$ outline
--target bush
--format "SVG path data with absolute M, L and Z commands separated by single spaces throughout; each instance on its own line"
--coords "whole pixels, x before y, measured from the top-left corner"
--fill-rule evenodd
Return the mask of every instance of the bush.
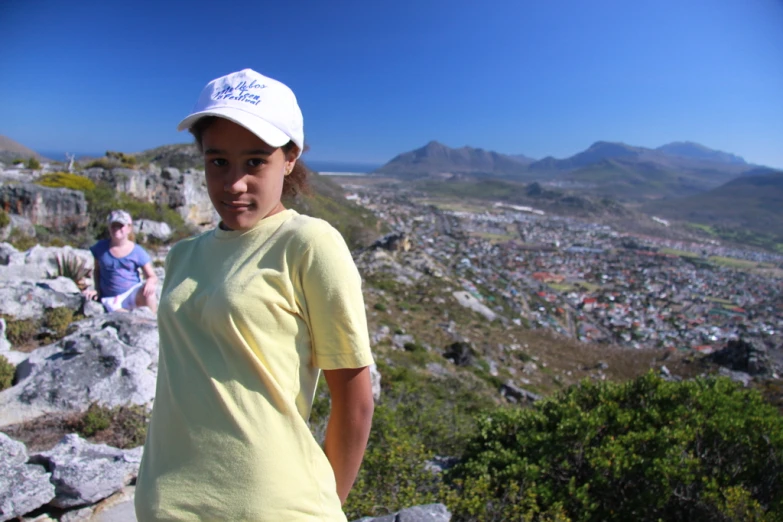
M 5 356 L 0 355 L 0 391 L 11 387 L 15 373 L 15 366 L 9 362 Z
M 83 437 L 91 437 L 100 442 L 122 449 L 138 447 L 144 443 L 148 421 L 146 409 L 142 406 L 136 405 L 121 406 L 110 408 L 92 403 L 79 422 L 77 430 Z
M 756 392 L 746 390 L 726 379 L 702 379 L 679 383 L 667 382 L 651 373 L 636 380 L 623 384 L 585 382 L 538 404 L 532 410 L 509 409 L 484 417 L 460 464 L 448 474 L 463 499 L 488 494 L 483 512 L 474 501 L 472 508 L 457 501 L 452 507 L 457 520 L 494 519 L 514 507 L 501 499 L 517 499 L 523 490 L 531 511 L 542 513 L 560 510 L 575 521 L 676 520 L 702 521 L 731 520 L 780 520 L 783 514 L 783 417 Z M 483 491 L 474 491 L 484 480 Z
M 101 406 L 96 403 L 92 403 L 82 418 L 79 428 L 79 433 L 85 437 L 90 437 L 94 435 L 98 432 L 106 429 L 110 426 L 112 417 L 111 413 L 111 409 Z
M 71 173 L 64 172 L 46 173 L 34 182 L 37 184 L 45 187 L 56 188 L 65 188 L 73 190 L 78 190 L 83 192 L 95 189 L 95 183 L 87 177 Z
M 41 168 L 41 164 L 40 163 L 36 158 L 32 157 L 28 159 L 25 165 L 28 169 L 36 170 Z
M 4 228 L 10 224 L 11 222 L 10 216 L 2 209 L 0 209 L 0 229 Z
M 27 319 L 16 320 L 12 316 L 2 315 L 6 322 L 6 338 L 13 347 L 19 347 L 27 344 L 33 341 L 38 333 L 40 328 L 40 321 L 31 318 Z
M 55 340 L 64 337 L 67 333 L 68 328 L 74 321 L 74 311 L 65 307 L 47 309 L 44 314 L 44 323 L 52 332 L 55 337 Z

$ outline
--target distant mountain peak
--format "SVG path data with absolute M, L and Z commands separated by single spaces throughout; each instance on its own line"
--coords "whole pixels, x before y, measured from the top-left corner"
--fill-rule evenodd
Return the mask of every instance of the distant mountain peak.
M 720 163 L 745 165 L 747 163 L 744 158 L 731 153 L 713 149 L 692 141 L 679 141 L 668 143 L 654 150 L 672 156 L 684 157 L 691 159 L 716 162 Z

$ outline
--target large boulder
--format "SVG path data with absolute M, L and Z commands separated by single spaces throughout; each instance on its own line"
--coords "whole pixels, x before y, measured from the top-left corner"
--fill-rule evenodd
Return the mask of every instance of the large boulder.
M 139 199 L 176 210 L 186 222 L 198 227 L 211 226 L 217 223 L 218 217 L 212 205 L 208 195 L 203 171 L 189 170 L 182 172 L 174 168 L 160 169 L 153 164 L 143 169 L 132 169 L 122 168 L 106 169 L 96 168 L 85 170 L 83 174 L 96 182 L 106 183 L 118 192 L 126 193 Z
M 7 213 L 21 215 L 35 225 L 39 225 L 56 230 L 84 230 L 90 222 L 87 213 L 87 204 L 83 192 L 62 188 L 50 188 L 28 183 L 2 183 L 0 187 L 0 205 Z
M 44 465 L 51 473 L 51 482 L 54 486 L 56 497 L 49 503 L 54 507 L 65 508 L 93 504 L 121 490 L 137 476 L 143 448 L 139 447 L 129 450 L 122 450 L 102 444 L 92 444 L 82 439 L 76 434 L 68 434 L 53 449 L 32 456 L 31 461 Z
M 0 282 L 12 285 L 22 279 L 33 280 L 44 280 L 49 278 L 50 274 L 57 273 L 58 259 L 63 260 L 73 257 L 78 258 L 87 270 L 93 270 L 94 258 L 89 250 L 79 249 L 70 246 L 58 247 L 45 247 L 37 245 L 26 251 L 20 252 L 7 243 L 0 243 L 0 266 Z
M 79 289 L 72 280 L 65 278 L 58 278 L 50 280 L 36 281 L 22 281 L 14 282 L 4 280 L 5 270 L 0 270 L 0 280 L 3 284 L 0 288 L 0 314 L 5 314 L 20 319 L 41 318 L 45 310 L 51 308 L 67 307 L 73 309 L 79 309 L 84 299 L 79 293 Z
M 167 240 L 171 237 L 172 233 L 171 227 L 166 223 L 143 219 L 141 219 L 134 222 L 134 230 L 138 239 L 145 239 L 151 237 L 161 241 Z
M 84 412 L 93 402 L 109 407 L 131 404 L 149 406 L 154 398 L 158 353 L 158 332 L 155 317 L 148 309 L 144 308 L 128 313 L 116 313 L 95 317 L 76 323 L 76 331 L 55 343 L 35 350 L 16 368 L 16 384 L 0 393 L 0 427 L 30 420 L 49 413 Z
M 46 504 L 55 498 L 55 487 L 50 481 L 50 475 L 43 466 L 28 463 L 28 454 L 24 444 L 12 439 L 0 431 L 0 521 L 6 521 L 20 517 Z

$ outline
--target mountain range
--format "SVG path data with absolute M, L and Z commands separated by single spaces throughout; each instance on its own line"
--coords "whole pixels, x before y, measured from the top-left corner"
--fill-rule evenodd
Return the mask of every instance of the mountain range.
M 498 177 L 519 181 L 535 181 L 552 183 L 566 187 L 570 186 L 599 194 L 633 200 L 688 196 L 715 188 L 758 167 L 733 154 L 708 148 L 694 142 L 673 142 L 654 149 L 614 142 L 598 141 L 583 151 L 561 160 L 550 156 L 536 161 L 524 155 L 508 155 L 482 149 L 467 147 L 453 149 L 433 140 L 424 147 L 398 155 L 373 173 L 411 179 L 426 178 L 473 177 Z

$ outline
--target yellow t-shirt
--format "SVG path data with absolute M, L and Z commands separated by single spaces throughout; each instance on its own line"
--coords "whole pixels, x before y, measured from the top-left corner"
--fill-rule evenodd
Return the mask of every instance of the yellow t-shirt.
M 135 494 L 136 515 L 141 522 L 157 520 L 209 520 L 276 521 L 345 520 L 338 497 L 332 468 L 307 425 L 320 369 L 358 368 L 372 364 L 360 277 L 342 236 L 326 222 L 287 210 L 264 219 L 247 232 L 214 230 L 176 244 L 169 253 L 158 316 L 160 347 L 156 395 Z

